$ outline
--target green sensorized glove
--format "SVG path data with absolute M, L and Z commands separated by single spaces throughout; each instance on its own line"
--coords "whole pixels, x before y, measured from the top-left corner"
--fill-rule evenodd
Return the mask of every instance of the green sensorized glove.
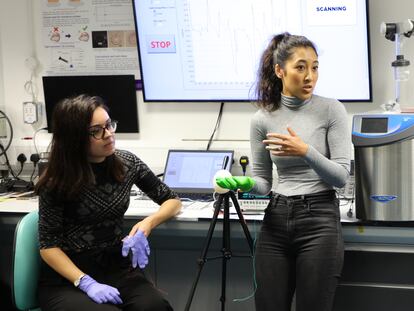
M 230 177 L 220 177 L 216 178 L 216 183 L 219 187 L 227 189 L 234 190 L 240 189 L 241 191 L 246 192 L 250 191 L 256 183 L 254 179 L 250 177 L 246 176 L 232 176 Z

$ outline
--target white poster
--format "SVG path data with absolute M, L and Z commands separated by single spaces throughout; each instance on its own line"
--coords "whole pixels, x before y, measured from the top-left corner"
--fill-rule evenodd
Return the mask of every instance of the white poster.
M 131 0 L 42 0 L 42 40 L 46 56 L 45 71 L 46 75 L 72 75 L 135 74 L 136 80 L 140 78 L 139 72 L 137 46 L 132 5 Z

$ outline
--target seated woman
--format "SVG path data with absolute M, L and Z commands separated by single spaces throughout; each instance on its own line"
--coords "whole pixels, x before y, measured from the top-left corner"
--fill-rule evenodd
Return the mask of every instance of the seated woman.
M 39 180 L 36 187 L 39 197 L 39 231 L 40 253 L 43 260 L 38 289 L 41 310 L 172 310 L 171 306 L 145 277 L 141 269 L 148 263 L 149 249 L 147 238 L 153 228 L 180 212 L 181 203 L 177 195 L 155 176 L 148 166 L 132 153 L 115 149 L 115 134 L 117 121 L 109 119 L 108 111 L 101 98 L 82 95 L 64 100 L 56 106 L 52 119 L 53 135 L 48 167 Z M 129 205 L 130 191 L 134 183 L 161 207 L 158 211 L 142 220 L 132 227 L 127 237 L 123 236 L 123 217 Z M 127 257 L 130 252 L 132 261 Z

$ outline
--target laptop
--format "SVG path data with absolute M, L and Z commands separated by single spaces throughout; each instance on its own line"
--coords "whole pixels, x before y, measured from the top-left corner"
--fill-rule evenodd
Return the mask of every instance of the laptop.
M 232 166 L 234 151 L 230 150 L 169 150 L 164 171 L 163 181 L 182 198 L 194 200 L 213 200 L 214 187 L 213 186 L 213 177 L 218 170 L 224 169 L 230 171 Z

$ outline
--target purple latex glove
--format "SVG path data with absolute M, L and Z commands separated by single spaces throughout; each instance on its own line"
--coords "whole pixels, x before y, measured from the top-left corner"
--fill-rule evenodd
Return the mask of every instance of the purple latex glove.
M 135 269 L 138 263 L 140 268 L 144 268 L 148 263 L 148 258 L 150 251 L 149 245 L 146 237 L 143 231 L 139 230 L 132 236 L 128 236 L 123 239 L 122 254 L 125 258 L 131 249 L 132 254 L 132 265 Z
M 81 278 L 79 285 L 79 288 L 84 292 L 95 302 L 99 304 L 106 303 L 108 302 L 114 304 L 121 304 L 123 303 L 120 297 L 119 290 L 111 286 L 99 283 L 92 278 L 88 275 L 86 275 Z

